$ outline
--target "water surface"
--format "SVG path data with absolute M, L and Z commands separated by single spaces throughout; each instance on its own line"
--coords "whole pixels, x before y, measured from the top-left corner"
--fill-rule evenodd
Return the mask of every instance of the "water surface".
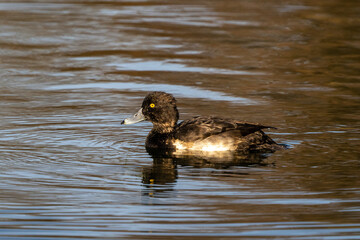
M 0 1 L 0 101 L 1 105 L 0 118 L 0 239 L 194 239 L 343 239 L 360 239 L 359 91 L 360 61 L 360 7 L 357 1 L 235 1 L 65 1 Z M 276 141 L 289 145 L 290 149 L 261 158 L 243 159 L 186 157 L 182 158 L 152 157 L 144 150 L 144 140 L 152 124 L 144 122 L 137 125 L 121 126 L 120 121 L 136 112 L 147 92 L 154 90 L 168 91 L 177 98 L 182 120 L 197 115 L 215 115 L 262 123 L 279 128 L 267 131 Z

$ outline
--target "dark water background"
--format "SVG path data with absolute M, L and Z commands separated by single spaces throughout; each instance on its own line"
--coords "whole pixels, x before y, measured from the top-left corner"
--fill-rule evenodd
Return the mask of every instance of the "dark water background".
M 70 1 L 0 1 L 0 239 L 228 239 L 360 239 L 360 172 L 359 139 L 360 21 L 360 3 L 356 0 L 242 1 L 238 0 L 170 1 Z M 279 128 L 268 132 L 276 141 L 291 145 L 290 150 L 275 153 L 259 164 L 246 164 L 236 161 L 208 161 L 200 159 L 173 160 L 152 158 L 144 149 L 144 140 L 152 125 L 146 122 L 123 127 L 120 120 L 136 112 L 145 94 L 154 90 L 168 91 L 176 96 L 182 119 L 197 115 L 215 115 L 262 123 Z

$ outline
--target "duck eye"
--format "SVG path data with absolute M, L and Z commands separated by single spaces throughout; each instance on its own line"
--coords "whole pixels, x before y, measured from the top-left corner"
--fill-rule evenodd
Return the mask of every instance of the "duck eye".
M 155 106 L 154 102 L 153 104 L 152 102 L 149 106 L 152 108 L 156 107 Z

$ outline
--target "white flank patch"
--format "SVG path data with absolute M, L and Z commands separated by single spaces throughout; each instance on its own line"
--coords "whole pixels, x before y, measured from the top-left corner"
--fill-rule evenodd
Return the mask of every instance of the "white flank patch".
M 225 151 L 229 151 L 234 150 L 232 145 L 226 145 L 222 143 L 215 143 L 204 142 L 186 143 L 182 141 L 178 140 L 176 140 L 174 144 L 176 146 L 176 150 L 179 151 L 197 151 L 212 152 Z

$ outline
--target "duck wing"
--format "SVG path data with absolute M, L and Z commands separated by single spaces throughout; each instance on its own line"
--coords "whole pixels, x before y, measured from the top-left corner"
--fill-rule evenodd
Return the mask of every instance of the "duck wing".
M 273 128 L 275 127 L 265 126 L 260 124 L 243 122 L 229 119 L 225 119 L 216 117 L 203 117 L 199 116 L 188 120 L 186 120 L 177 125 L 175 133 L 175 138 L 187 142 L 192 142 L 204 139 L 210 136 L 215 135 L 222 133 L 237 130 L 238 137 L 243 137 L 250 134 L 258 131 L 265 128 Z

